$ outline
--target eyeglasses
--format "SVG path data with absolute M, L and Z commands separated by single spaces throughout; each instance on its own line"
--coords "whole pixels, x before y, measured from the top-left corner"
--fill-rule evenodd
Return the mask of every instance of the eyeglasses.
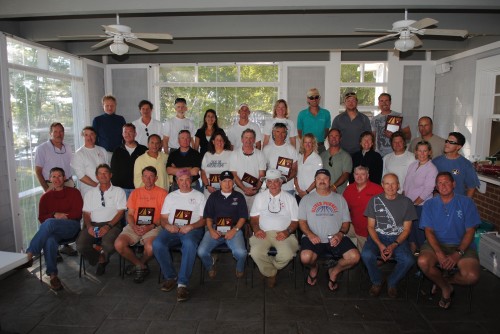
M 148 128 L 145 128 L 146 136 L 149 137 L 149 135 Z
M 56 148 L 53 144 L 53 149 L 56 154 L 64 154 L 66 153 L 66 149 L 64 144 L 62 144 L 62 147 L 59 152 L 57 150 L 56 152 Z
M 332 155 L 329 159 L 329 166 L 332 167 L 333 167 L 333 163 L 332 159 L 333 161 L 333 157 Z
M 320 95 L 315 95 L 317 96 L 308 96 L 308 99 L 311 100 L 316 100 L 320 99 Z
M 102 207 L 105 207 L 105 205 L 104 192 L 102 191 L 100 191 L 101 195 L 101 203 Z
M 451 141 L 447 139 L 446 141 L 445 139 L 445 143 L 451 144 L 454 145 L 461 145 L 459 143 L 455 141 Z
M 269 199 L 268 208 L 269 212 L 275 214 L 279 213 L 281 211 L 282 203 L 279 197 L 278 199 L 278 203 L 276 203 L 276 199 L 271 197 Z M 277 204 L 279 205 L 276 205 Z M 279 207 L 276 207 L 277 206 Z

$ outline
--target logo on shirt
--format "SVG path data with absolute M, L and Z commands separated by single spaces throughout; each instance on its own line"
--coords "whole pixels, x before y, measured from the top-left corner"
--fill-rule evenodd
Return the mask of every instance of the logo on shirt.
M 454 175 L 459 175 L 460 173 L 461 172 L 457 169 L 452 169 L 451 173 Z
M 463 218 L 463 214 L 462 210 L 457 210 L 457 214 L 458 218 L 462 219 Z
M 337 212 L 339 211 L 335 204 L 331 202 L 321 201 L 323 202 L 317 202 L 312 208 L 311 212 L 313 213 L 317 216 L 332 216 Z

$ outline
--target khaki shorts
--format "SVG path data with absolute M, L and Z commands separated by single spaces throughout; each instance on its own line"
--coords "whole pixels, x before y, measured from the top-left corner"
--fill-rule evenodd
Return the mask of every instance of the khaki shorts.
M 450 255 L 456 252 L 457 249 L 459 245 L 441 244 L 440 242 L 439 245 L 441 249 L 446 255 Z M 479 260 L 478 255 L 476 250 L 470 247 L 466 250 L 465 249 L 464 255 L 460 258 L 473 258 Z M 433 248 L 431 247 L 427 241 L 425 241 L 425 242 L 422 246 L 420 251 L 429 251 L 434 252 Z
M 134 231 L 130 226 L 131 225 L 127 225 L 123 230 L 120 235 L 124 235 L 128 236 L 130 240 L 131 240 L 130 245 L 134 245 L 138 243 L 144 244 L 144 240 L 150 238 L 154 238 L 158 235 L 161 230 L 161 227 L 157 227 L 151 230 L 145 234 L 141 236 L 137 235 Z

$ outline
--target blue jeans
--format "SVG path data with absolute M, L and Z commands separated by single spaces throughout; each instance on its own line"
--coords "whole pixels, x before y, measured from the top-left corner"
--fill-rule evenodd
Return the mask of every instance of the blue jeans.
M 415 262 L 414 256 L 412 254 L 407 241 L 406 240 L 394 249 L 392 256 L 397 262 L 392 273 L 387 278 L 388 287 L 396 287 L 398 283 L 406 274 L 411 268 Z M 363 248 L 361 255 L 363 261 L 367 269 L 372 284 L 377 285 L 382 285 L 382 273 L 377 263 L 377 259 L 380 255 L 380 249 L 372 239 L 369 237 Z M 396 240 L 398 236 L 387 236 L 378 234 L 378 238 L 384 245 L 388 246 Z
M 47 275 L 58 273 L 56 262 L 58 246 L 61 240 L 68 239 L 75 237 L 80 230 L 80 222 L 75 220 L 50 218 L 41 224 L 38 231 L 34 236 L 29 246 L 26 251 L 36 255 L 40 254 L 43 248 L 46 264 L 46 271 Z
M 166 230 L 162 230 L 158 235 L 153 242 L 153 252 L 160 265 L 164 278 L 168 280 L 177 278 L 178 283 L 187 286 L 191 275 L 196 258 L 196 254 L 198 245 L 203 236 L 204 230 L 203 228 L 197 228 L 185 234 L 175 233 L 171 233 Z M 181 264 L 178 275 L 174 268 L 170 248 L 180 246 L 182 255 L 181 260 Z
M 236 268 L 237 272 L 244 272 L 245 264 L 247 253 L 244 240 L 243 231 L 241 230 L 236 233 L 232 239 L 228 240 L 223 237 L 216 239 L 212 238 L 209 231 L 207 230 L 198 248 L 198 254 L 206 270 L 208 271 L 212 269 L 212 262 L 211 253 L 214 248 L 224 243 L 231 249 L 233 256 L 237 261 Z

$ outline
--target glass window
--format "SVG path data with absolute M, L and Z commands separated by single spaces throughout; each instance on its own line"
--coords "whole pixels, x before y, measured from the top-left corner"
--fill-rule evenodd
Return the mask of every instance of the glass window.
M 171 82 L 195 82 L 195 66 L 168 66 L 164 67 L 160 67 L 160 81 Z

